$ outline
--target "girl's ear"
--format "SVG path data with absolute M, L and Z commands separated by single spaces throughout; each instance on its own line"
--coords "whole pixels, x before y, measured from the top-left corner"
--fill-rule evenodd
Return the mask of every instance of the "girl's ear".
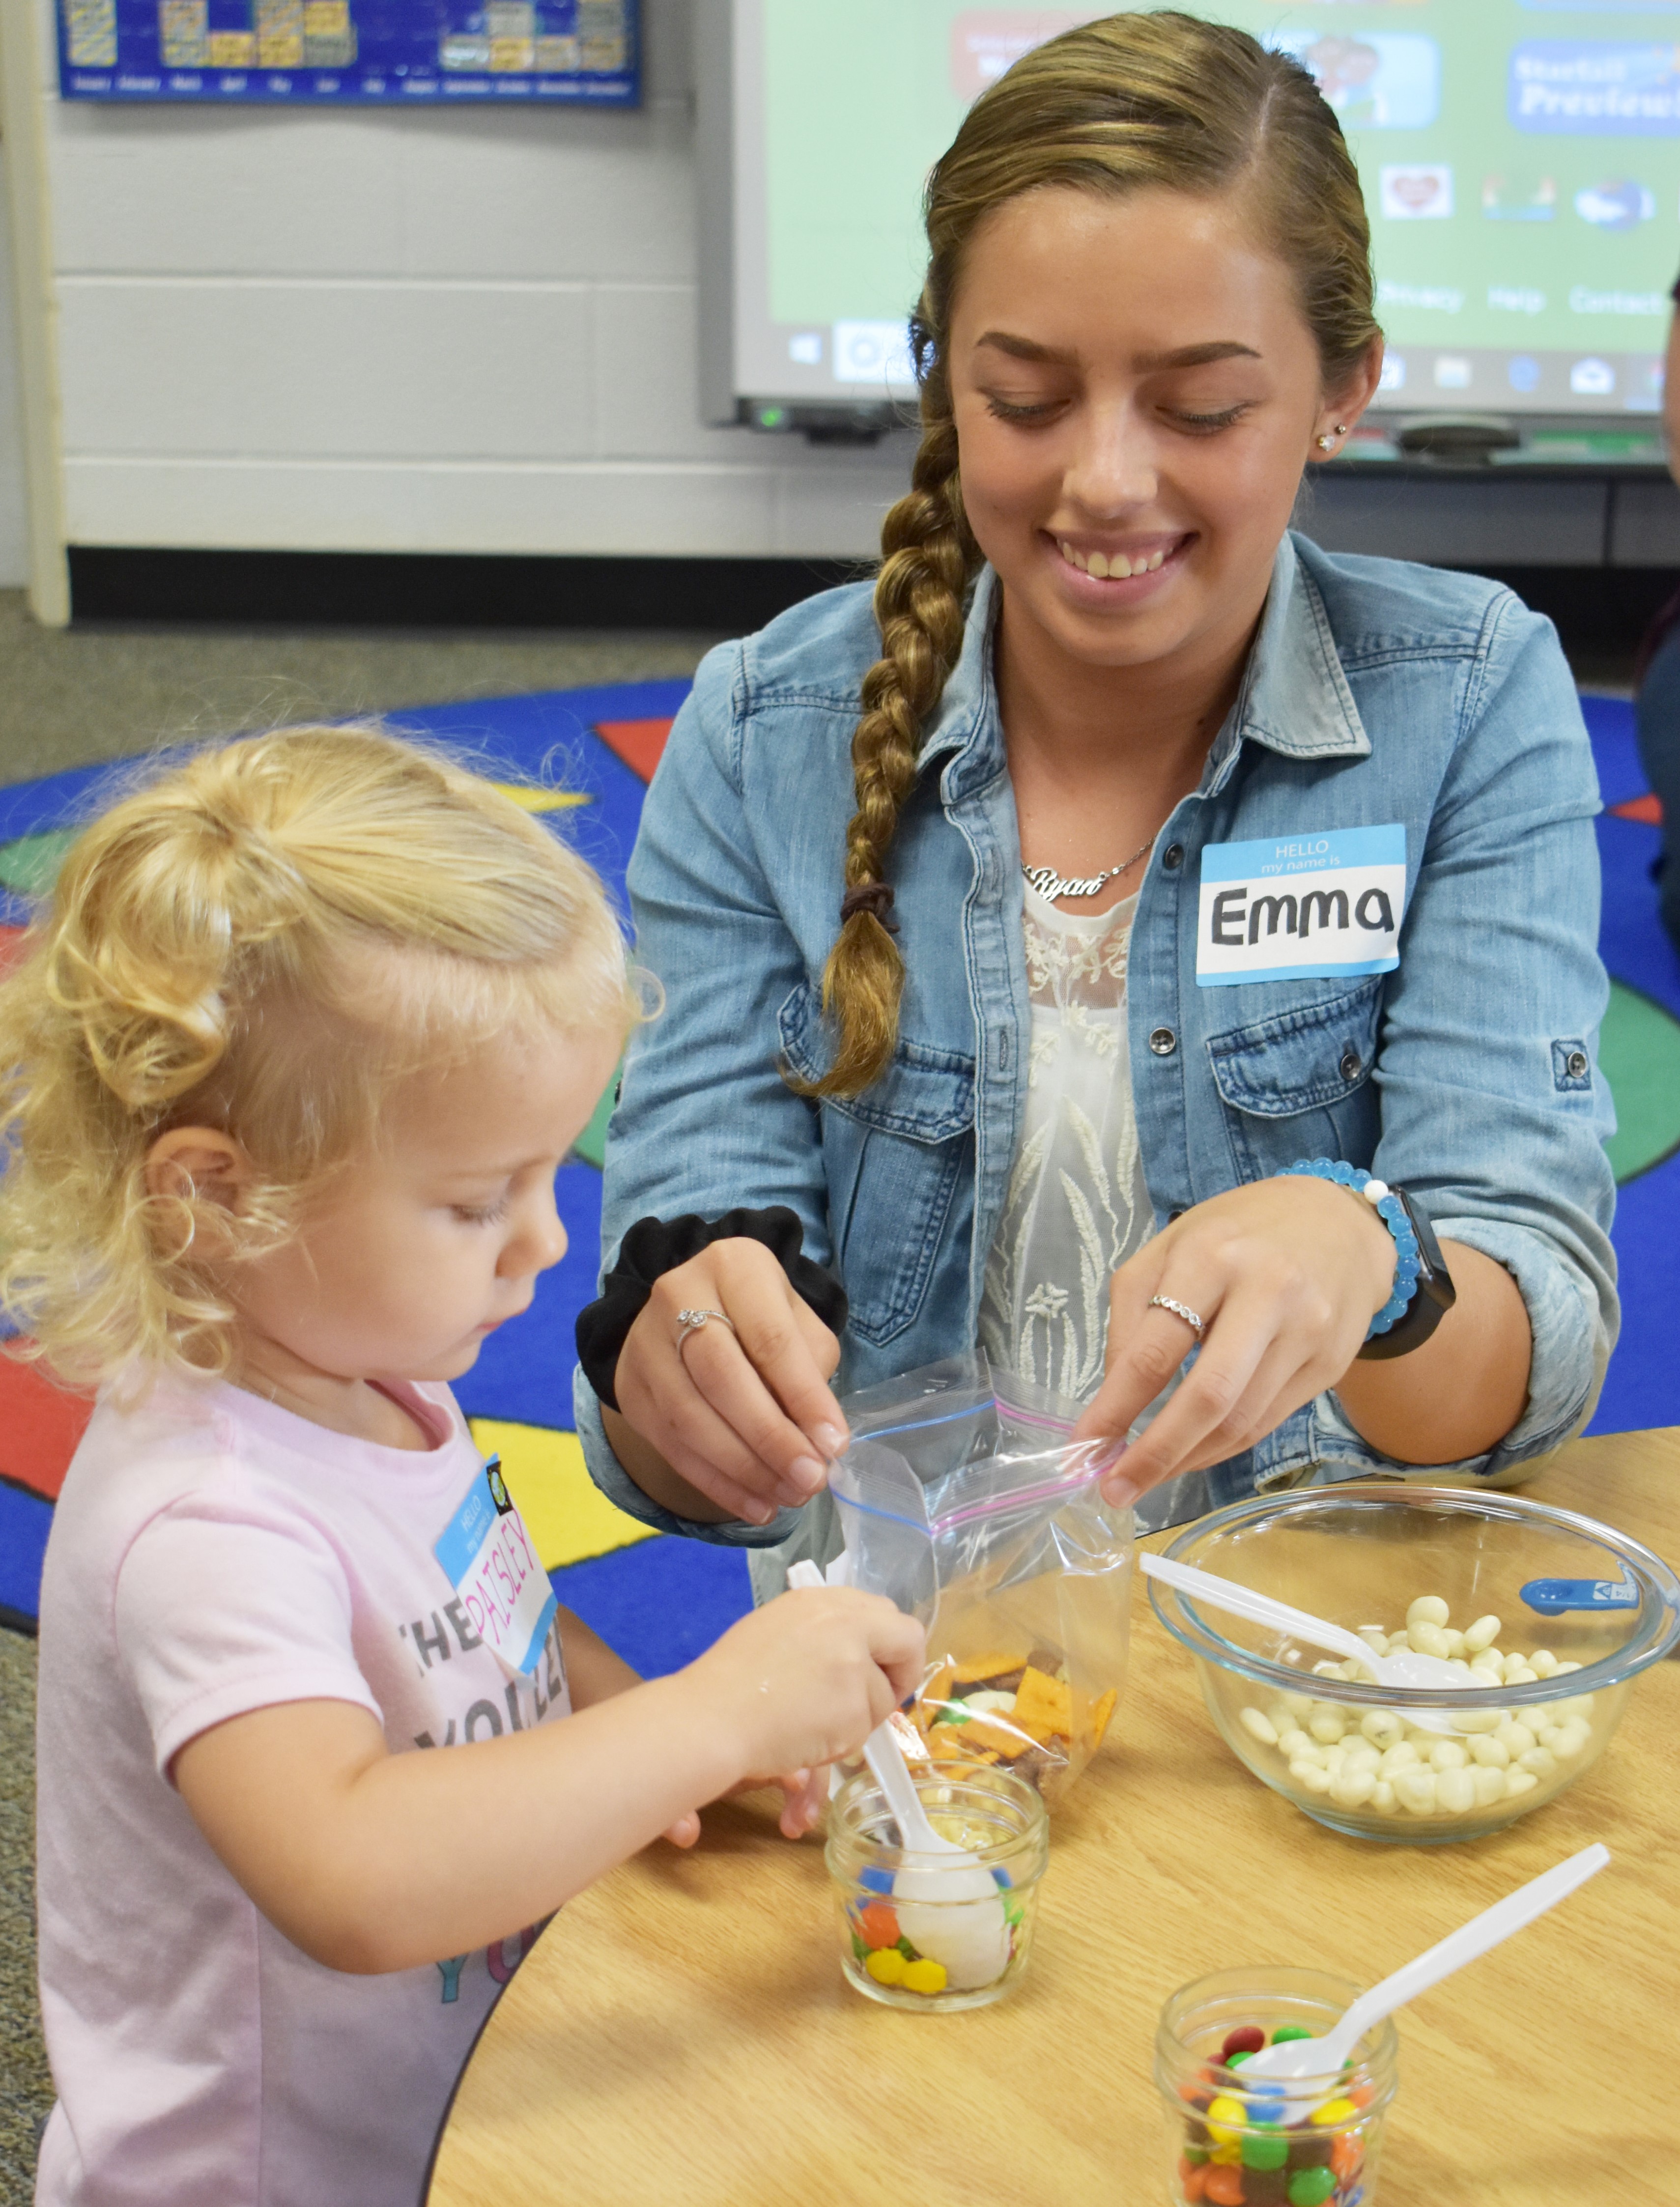
M 199 1127 L 176 1127 L 158 1137 L 147 1152 L 145 1169 L 148 1193 L 154 1196 L 198 1197 L 221 1205 L 230 1212 L 238 1211 L 242 1191 L 254 1175 L 251 1161 L 238 1141 L 218 1129 Z
M 1384 341 L 1379 337 L 1373 339 L 1354 369 L 1344 380 L 1332 399 L 1326 398 L 1325 405 L 1336 426 L 1354 427 L 1376 395 L 1379 385 L 1384 354 Z

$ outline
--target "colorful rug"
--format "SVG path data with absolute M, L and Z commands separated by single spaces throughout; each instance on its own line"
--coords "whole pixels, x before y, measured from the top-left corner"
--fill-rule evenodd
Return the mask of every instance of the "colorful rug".
M 593 1289 L 599 1230 L 602 1109 L 559 1175 L 560 1204 L 574 1253 L 542 1279 L 531 1311 L 493 1336 L 457 1391 L 485 1450 L 496 1450 L 561 1598 L 649 1675 L 675 1668 L 702 1650 L 749 1602 L 744 1562 L 739 1552 L 652 1534 L 607 1504 L 589 1481 L 571 1418 L 572 1320 Z M 1623 700 L 1585 698 L 1607 810 L 1598 825 L 1606 888 L 1602 948 L 1615 984 L 1601 1051 L 1621 1120 L 1611 1151 L 1622 1188 L 1616 1231 L 1624 1299 L 1623 1332 L 1592 1432 L 1680 1423 L 1680 1361 L 1672 1352 L 1673 1314 L 1680 1307 L 1680 960 L 1659 925 L 1650 869 L 1659 840 L 1658 816 L 1637 763 L 1630 709 Z M 687 685 L 680 681 L 543 694 L 404 713 L 399 723 L 481 754 L 486 768 L 541 784 L 533 809 L 565 813 L 567 832 L 619 894 L 645 788 Z M 32 1630 L 51 1507 L 88 1410 L 23 1366 L 0 1361 L 0 1621 Z M 0 930 L 23 922 L 25 897 L 46 887 L 67 843 L 129 769 L 85 770 L 0 791 Z

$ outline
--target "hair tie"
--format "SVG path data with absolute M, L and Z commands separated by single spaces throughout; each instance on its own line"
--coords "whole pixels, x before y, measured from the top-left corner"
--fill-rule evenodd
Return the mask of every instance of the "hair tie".
M 894 935 L 899 931 L 896 924 L 888 918 L 894 901 L 894 893 L 892 885 L 882 882 L 870 882 L 847 888 L 843 894 L 840 909 L 840 918 L 842 927 L 856 912 L 867 912 L 888 932 Z

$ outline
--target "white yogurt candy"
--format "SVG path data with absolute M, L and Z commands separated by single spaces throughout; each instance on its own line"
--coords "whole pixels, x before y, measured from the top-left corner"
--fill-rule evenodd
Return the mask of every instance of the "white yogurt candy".
M 1238 1722 L 1255 1743 L 1279 1755 L 1292 1785 L 1309 1800 L 1394 1820 L 1477 1827 L 1505 1803 L 1528 1799 L 1540 1786 L 1555 1791 L 1571 1777 L 1593 1749 L 1593 1695 L 1577 1695 L 1521 1710 L 1496 1705 L 1501 1687 L 1562 1677 L 1581 1667 L 1545 1649 L 1501 1652 L 1499 1618 L 1482 1615 L 1461 1630 L 1451 1628 L 1446 1600 L 1426 1593 L 1408 1604 L 1402 1629 L 1390 1635 L 1381 1624 L 1356 1628 L 1375 1654 L 1412 1649 L 1452 1661 L 1468 1691 L 1485 1692 L 1497 1699 L 1454 1715 L 1455 1737 L 1422 1730 L 1389 1708 L 1364 1711 L 1292 1692 L 1264 1709 L 1251 1705 L 1240 1710 Z M 1369 1683 L 1366 1666 L 1352 1660 L 1314 1663 L 1314 1676 Z

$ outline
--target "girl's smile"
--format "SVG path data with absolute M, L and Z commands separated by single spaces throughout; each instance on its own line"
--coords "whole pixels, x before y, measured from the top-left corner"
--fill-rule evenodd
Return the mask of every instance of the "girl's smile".
M 1058 559 L 1087 583 L 1095 583 L 1103 587 L 1103 597 L 1074 600 L 1096 605 L 1136 602 L 1146 594 L 1142 586 L 1183 554 L 1193 541 L 1193 532 L 1161 533 L 1121 541 L 1112 538 L 1076 541 L 1066 536 L 1052 537 L 1048 530 L 1040 535 L 1055 551 Z M 1064 581 L 1063 587 L 1078 587 Z

